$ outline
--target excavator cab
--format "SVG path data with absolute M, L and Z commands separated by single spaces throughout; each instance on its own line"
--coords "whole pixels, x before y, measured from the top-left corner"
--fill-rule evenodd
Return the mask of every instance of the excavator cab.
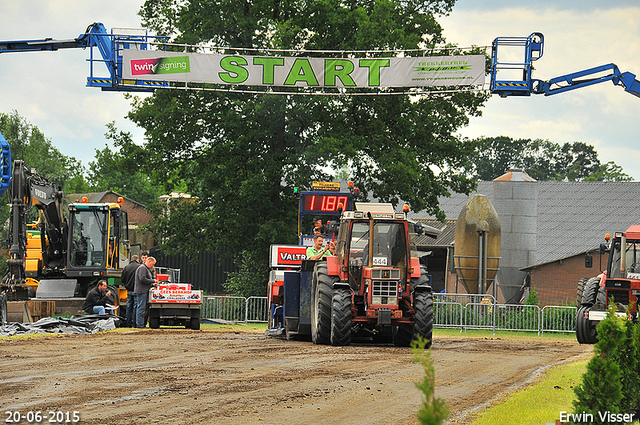
M 85 292 L 90 282 L 98 278 L 106 278 L 119 275 L 119 271 L 128 263 L 129 251 L 128 220 L 126 212 L 117 203 L 93 203 L 83 202 L 69 205 L 69 233 L 67 253 L 68 257 L 66 273 L 67 278 L 76 278 L 80 284 L 80 293 Z

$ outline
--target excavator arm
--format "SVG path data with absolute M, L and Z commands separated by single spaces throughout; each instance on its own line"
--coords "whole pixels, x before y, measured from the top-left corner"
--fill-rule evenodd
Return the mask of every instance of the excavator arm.
M 25 264 L 27 240 L 27 214 L 31 207 L 36 207 L 40 212 L 39 229 L 41 233 L 41 246 L 43 269 L 55 270 L 64 266 L 68 233 L 68 225 L 62 213 L 62 200 L 63 194 L 59 185 L 48 181 L 33 170 L 26 167 L 23 161 L 17 159 L 14 163 L 8 193 L 11 204 L 7 242 L 9 249 L 8 270 L 2 282 L 0 289 L 8 295 L 8 299 L 26 299 L 27 289 L 25 284 L 26 278 Z

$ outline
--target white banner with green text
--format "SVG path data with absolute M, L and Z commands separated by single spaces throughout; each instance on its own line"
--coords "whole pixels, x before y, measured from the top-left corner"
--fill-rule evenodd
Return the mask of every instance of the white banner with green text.
M 123 78 L 192 83 L 205 83 L 255 86 L 376 88 L 395 87 L 412 88 L 438 86 L 467 86 L 484 84 L 485 56 L 479 55 L 444 56 L 394 58 L 329 58 L 274 56 L 255 56 L 183 53 L 138 50 L 123 50 Z

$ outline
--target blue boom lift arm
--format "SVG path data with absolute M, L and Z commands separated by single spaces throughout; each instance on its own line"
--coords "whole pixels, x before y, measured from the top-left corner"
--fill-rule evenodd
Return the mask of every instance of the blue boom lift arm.
M 128 49 L 147 50 L 150 43 L 166 43 L 166 37 L 149 35 L 146 30 L 134 30 L 129 33 L 114 33 L 113 29 L 109 33 L 102 23 L 97 22 L 89 25 L 85 33 L 73 39 L 59 40 L 49 38 L 34 40 L 0 41 L 0 53 L 43 51 L 56 51 L 60 49 L 79 48 L 90 48 L 90 75 L 87 79 L 87 87 L 99 87 L 104 91 L 151 92 L 157 88 L 168 87 L 168 83 L 163 81 L 137 80 L 123 80 L 122 75 L 122 50 Z M 103 63 L 109 73 L 109 77 L 96 77 L 93 70 L 99 63 Z M 94 48 L 100 52 L 100 58 L 94 56 Z
M 628 92 L 640 98 L 640 84 L 635 75 L 629 72 L 621 72 L 615 64 L 608 64 L 553 78 L 546 81 L 532 78 L 533 62 L 541 58 L 543 54 L 544 40 L 543 34 L 536 32 L 526 37 L 498 37 L 492 42 L 491 63 L 491 76 L 490 91 L 503 97 L 514 96 L 528 96 L 532 94 L 543 94 L 547 96 L 560 93 L 608 81 L 612 81 L 614 85 L 621 85 Z M 524 61 L 500 61 L 499 53 L 512 48 L 524 49 Z M 504 78 L 505 73 L 510 78 Z
M 127 49 L 147 50 L 150 43 L 156 42 L 161 44 L 166 42 L 166 37 L 149 35 L 145 30 L 129 30 L 130 34 L 109 32 L 102 23 L 97 22 L 88 26 L 84 33 L 73 39 L 58 40 L 50 38 L 32 40 L 0 41 L 0 53 L 47 51 L 53 51 L 76 48 L 90 49 L 90 72 L 86 86 L 91 87 L 99 87 L 104 91 L 149 92 L 156 89 L 169 86 L 167 82 L 161 81 L 137 80 L 123 80 L 122 75 L 122 50 Z M 11 161 L 10 146 L 4 137 L 0 133 L 0 196 L 4 193 L 10 185 L 11 175 Z M 108 77 L 94 77 L 94 67 L 101 63 L 105 65 L 109 75 Z M 98 50 L 101 58 L 94 57 L 94 49 Z

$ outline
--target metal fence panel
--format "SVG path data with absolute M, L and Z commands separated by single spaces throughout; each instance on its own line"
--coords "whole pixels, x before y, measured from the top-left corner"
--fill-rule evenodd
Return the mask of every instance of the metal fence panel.
M 546 306 L 541 309 L 537 306 L 527 305 L 496 304 L 491 296 L 484 296 L 461 294 L 433 294 L 434 304 L 434 328 L 486 329 L 497 330 L 537 332 L 541 335 L 545 332 L 575 332 L 575 321 L 576 307 L 564 306 Z M 252 322 L 267 323 L 269 318 L 269 302 L 267 297 L 256 297 L 204 296 L 201 312 L 201 318 L 224 320 L 231 322 L 245 323 Z
M 466 304 L 463 325 L 464 329 L 493 329 L 495 332 L 495 305 L 490 303 L 481 303 L 472 302 Z
M 544 306 L 541 311 L 541 333 L 548 332 L 575 332 L 576 318 L 576 313 L 577 307 L 563 306 Z
M 463 319 L 465 312 L 465 307 L 461 304 L 457 302 L 435 301 L 434 304 L 434 327 L 439 328 L 462 328 L 463 324 Z
M 245 322 L 268 322 L 269 314 L 269 305 L 267 297 L 250 297 L 246 299 L 245 318 Z
M 217 296 L 204 296 L 201 308 L 201 316 L 202 318 L 223 320 L 231 322 L 246 322 L 246 299 L 243 297 Z
M 540 309 L 537 305 L 522 305 L 496 304 L 496 330 L 519 331 L 532 331 L 540 333 L 540 317 L 539 313 Z

